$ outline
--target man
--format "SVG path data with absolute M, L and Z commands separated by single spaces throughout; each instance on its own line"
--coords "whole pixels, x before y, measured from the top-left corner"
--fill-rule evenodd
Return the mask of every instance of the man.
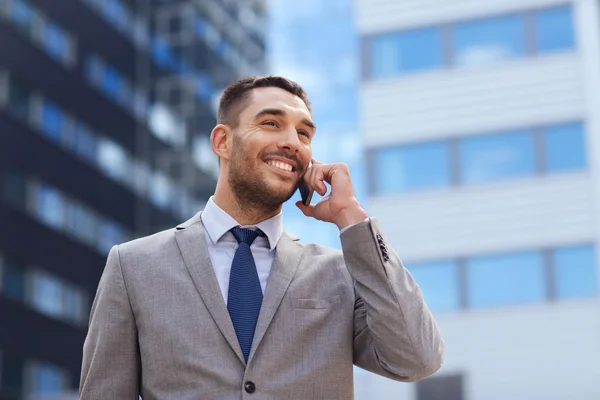
M 311 142 L 316 132 L 306 95 L 299 85 L 280 77 L 246 78 L 227 87 L 220 100 L 217 125 L 211 133 L 211 145 L 221 164 L 216 191 L 204 210 L 176 228 L 112 247 L 92 308 L 88 335 L 85 342 L 80 392 L 81 399 L 168 399 L 353 399 L 353 364 L 397 381 L 416 381 L 431 375 L 441 367 L 444 344 L 419 289 L 393 250 L 387 245 L 377 221 L 368 217 L 355 198 L 348 168 L 343 164 L 325 164 L 312 160 Z M 292 196 L 302 178 L 309 188 L 325 196 L 328 182 L 331 192 L 315 205 L 297 204 L 306 216 L 339 226 L 342 251 L 302 242 L 283 229 L 281 207 Z

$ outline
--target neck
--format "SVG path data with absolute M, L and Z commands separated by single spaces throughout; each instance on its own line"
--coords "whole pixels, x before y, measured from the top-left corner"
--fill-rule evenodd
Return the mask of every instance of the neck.
M 219 181 L 213 199 L 216 204 L 233 218 L 241 225 L 255 225 L 278 214 L 281 210 L 281 206 L 273 210 L 266 210 L 250 202 L 244 202 L 236 197 L 226 185 Z

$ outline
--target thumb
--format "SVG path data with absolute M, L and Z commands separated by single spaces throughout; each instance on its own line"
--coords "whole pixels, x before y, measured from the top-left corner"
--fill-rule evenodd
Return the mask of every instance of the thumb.
M 314 205 L 310 205 L 306 206 L 301 202 L 303 201 L 297 201 L 295 204 L 302 212 L 305 216 L 314 217 L 314 213 L 313 215 L 314 209 Z

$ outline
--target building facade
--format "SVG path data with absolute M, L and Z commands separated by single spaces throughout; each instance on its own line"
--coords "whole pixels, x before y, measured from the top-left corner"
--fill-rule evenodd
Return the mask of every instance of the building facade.
M 39 398 L 77 390 L 89 310 L 111 246 L 182 222 L 198 211 L 215 188 L 217 162 L 210 149 L 208 136 L 215 121 L 215 94 L 234 79 L 264 70 L 264 6 L 261 1 L 235 2 L 229 1 L 37 0 L 0 0 L 0 399 Z
M 439 323 L 446 345 L 445 366 L 433 377 L 417 384 L 401 384 L 369 377 L 370 398 L 420 400 L 599 399 L 600 317 L 599 281 L 600 201 L 600 14 L 598 0 L 456 1 L 360 0 L 356 2 L 356 16 L 362 42 L 361 131 L 367 150 L 370 181 L 369 205 L 381 221 L 387 236 L 420 286 Z

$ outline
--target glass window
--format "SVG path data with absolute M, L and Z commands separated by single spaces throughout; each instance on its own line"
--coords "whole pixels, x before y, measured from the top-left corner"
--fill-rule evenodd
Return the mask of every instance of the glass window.
M 2 292 L 7 298 L 21 302 L 26 300 L 26 285 L 25 272 L 23 268 L 10 261 L 5 259 L 3 264 L 2 273 Z
M 65 200 L 62 194 L 55 189 L 45 184 L 41 184 L 37 187 L 36 198 L 36 215 L 44 222 L 52 227 L 59 229 L 63 227 L 65 219 L 64 206 L 65 208 Z
M 32 282 L 31 299 L 33 307 L 42 313 L 52 317 L 60 317 L 63 313 L 63 291 L 62 282 L 49 274 L 37 270 L 32 277 Z
M 85 325 L 87 317 L 87 306 L 84 293 L 80 290 L 73 287 L 66 287 L 64 293 L 65 317 L 69 320 L 77 324 Z
M 33 394 L 58 394 L 67 388 L 67 384 L 65 374 L 58 368 L 52 365 L 45 363 L 34 363 L 32 366 L 32 385 L 31 389 Z
M 41 107 L 41 117 L 40 124 L 42 129 L 46 134 L 47 137 L 60 144 L 65 122 L 65 117 L 61 108 L 52 102 L 46 99 L 43 99 Z
M 553 253 L 555 290 L 557 298 L 564 298 L 594 296 L 597 292 L 596 257 L 594 246 L 588 245 L 556 249 Z
M 35 20 L 36 15 L 36 11 L 28 1 L 22 0 L 13 0 L 10 4 L 10 17 L 12 21 L 16 23 L 20 27 L 28 32 L 32 31 Z
M 114 245 L 119 244 L 125 241 L 125 235 L 121 228 L 116 224 L 112 222 L 108 221 L 102 221 L 100 224 L 99 241 L 98 246 L 100 250 L 107 254 Z
M 121 98 L 123 86 L 123 78 L 119 71 L 111 66 L 107 66 L 105 70 L 103 82 L 103 87 L 107 94 L 109 94 L 112 98 L 116 100 L 120 100 Z
M 546 165 L 547 171 L 561 171 L 582 169 L 586 167 L 586 150 L 583 124 L 577 123 L 550 127 L 546 129 L 544 137 L 544 146 Z
M 10 110 L 16 115 L 24 120 L 28 120 L 30 115 L 31 97 L 31 92 L 26 88 L 14 80 L 10 80 L 9 85 L 8 105 Z
M 129 25 L 129 16 L 127 10 L 122 2 L 118 0 L 106 0 L 102 3 L 103 7 L 102 10 L 107 19 L 113 23 L 118 29 L 126 29 Z
M 460 169 L 461 183 L 478 183 L 533 175 L 536 170 L 534 144 L 534 136 L 529 132 L 516 132 L 512 133 L 476 136 L 462 139 L 459 144 L 460 160 Z
M 2 386 L 2 393 L 6 394 L 11 393 L 20 393 L 23 391 L 24 383 L 24 368 L 23 361 L 19 358 L 13 357 L 6 353 L 2 353 L 2 364 L 0 367 L 0 382 Z
M 95 56 L 91 56 L 86 59 L 85 64 L 85 71 L 86 77 L 91 83 L 97 84 L 102 81 L 104 74 L 105 67 L 102 61 Z
M 571 49 L 575 47 L 574 38 L 573 17 L 572 6 L 568 5 L 537 11 L 534 16 L 535 26 L 536 50 L 541 53 Z
M 372 38 L 371 43 L 371 69 L 370 74 L 374 77 L 385 77 L 407 72 L 437 68 L 443 66 L 442 34 L 440 28 L 427 28 L 397 33 L 380 35 Z
M 510 305 L 544 300 L 547 297 L 544 260 L 541 252 L 529 252 L 525 253 L 477 257 L 467 260 L 468 303 L 472 307 L 476 308 L 480 307 Z
M 159 37 L 155 37 L 152 41 L 151 52 L 152 57 L 155 63 L 160 67 L 164 69 L 171 69 L 175 67 L 175 62 L 174 57 L 169 48 L 167 43 L 163 39 Z
M 525 36 L 524 17 L 520 15 L 512 15 L 459 23 L 453 29 L 454 46 L 453 51 L 453 64 L 463 66 L 472 66 L 483 65 L 500 60 L 525 55 Z
M 63 62 L 68 62 L 70 59 L 70 44 L 68 34 L 61 28 L 52 22 L 46 20 L 43 25 L 42 32 L 40 36 L 41 42 L 45 49 L 57 60 Z
M 447 186 L 451 183 L 449 156 L 447 142 L 432 142 L 407 145 L 400 147 L 379 149 L 374 152 L 375 182 L 375 189 L 378 194 L 385 195 L 405 191 Z
M 78 155 L 95 164 L 97 162 L 98 146 L 97 137 L 92 131 L 83 124 L 80 123 L 75 126 L 73 137 L 72 150 Z
M 98 164 L 103 171 L 109 176 L 115 179 L 124 179 L 129 171 L 127 152 L 120 146 L 114 142 L 107 139 L 100 139 L 98 142 Z
M 441 312 L 453 310 L 460 308 L 459 290 L 459 279 L 457 266 L 455 262 L 451 261 L 439 261 L 435 262 L 418 263 L 406 265 L 409 271 L 421 289 L 424 297 L 428 306 L 432 312 Z
M 172 193 L 172 185 L 170 181 L 167 176 L 160 172 L 154 172 L 150 177 L 149 193 L 151 201 L 155 203 L 159 207 L 163 208 L 167 208 L 169 204 Z
M 95 245 L 97 240 L 96 231 L 97 233 L 99 223 L 95 213 L 90 210 L 86 207 L 80 204 L 73 203 L 66 206 L 66 221 L 67 231 L 75 237 L 91 245 Z

